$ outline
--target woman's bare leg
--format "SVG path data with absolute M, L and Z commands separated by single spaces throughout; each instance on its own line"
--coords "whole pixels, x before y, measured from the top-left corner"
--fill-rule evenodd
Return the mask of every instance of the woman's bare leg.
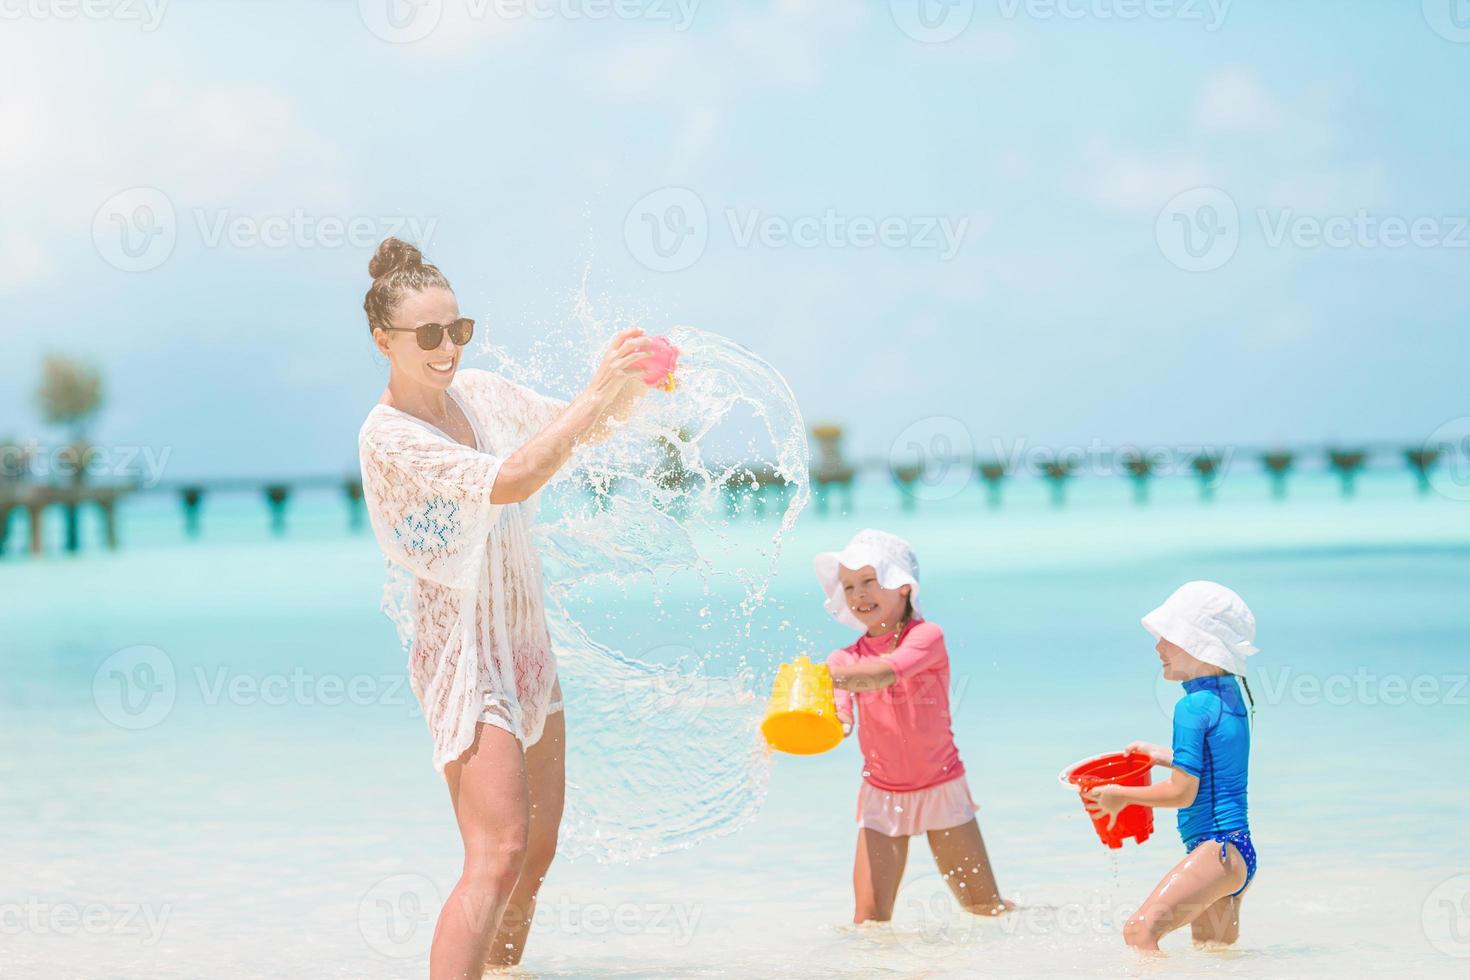
M 928 832 L 927 837 L 937 865 L 953 894 L 965 910 L 978 915 L 999 915 L 1014 907 L 1001 897 L 977 821 L 972 818 L 968 823 L 948 829 Z
M 475 740 L 463 756 L 447 765 L 444 770 L 466 853 L 461 877 L 447 899 L 439 917 L 430 954 L 430 980 L 478 980 L 483 974 L 489 946 L 525 862 L 530 817 L 525 760 L 517 738 L 501 728 L 478 723 Z
M 1183 858 L 1161 881 L 1124 928 L 1124 937 L 1128 945 L 1147 951 L 1157 951 L 1159 939 L 1170 932 L 1199 918 L 1223 899 L 1240 890 L 1246 879 L 1245 862 L 1233 845 L 1226 845 L 1226 860 L 1221 862 L 1219 843 L 1207 840 Z
M 548 716 L 542 737 L 526 751 L 529 790 L 530 820 L 525 863 L 508 903 L 499 929 L 490 946 L 487 965 L 493 967 L 516 965 L 520 962 L 533 920 L 537 894 L 555 854 L 565 798 L 565 715 L 559 711 Z
M 866 828 L 860 828 L 854 870 L 855 909 L 854 922 L 891 920 L 898 890 L 906 861 L 909 839 L 905 837 L 891 837 Z

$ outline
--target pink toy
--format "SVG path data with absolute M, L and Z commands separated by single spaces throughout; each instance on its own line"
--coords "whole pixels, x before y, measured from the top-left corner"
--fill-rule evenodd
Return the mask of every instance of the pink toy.
M 666 392 L 672 392 L 678 386 L 674 373 L 679 353 L 678 349 L 666 337 L 654 337 L 642 362 L 645 384 L 657 387 Z

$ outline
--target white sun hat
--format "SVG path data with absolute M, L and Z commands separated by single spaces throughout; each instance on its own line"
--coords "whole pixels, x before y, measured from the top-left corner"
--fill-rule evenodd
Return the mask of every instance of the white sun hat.
M 1211 581 L 1192 581 L 1180 587 L 1161 605 L 1142 618 L 1141 623 L 1154 637 L 1166 639 L 1200 661 L 1222 668 L 1232 674 L 1245 675 L 1247 658 L 1259 651 L 1254 644 L 1256 625 L 1254 615 L 1241 597 L 1231 589 Z
M 919 605 L 919 566 L 912 547 L 903 539 L 884 531 L 869 528 L 858 532 L 840 552 L 822 552 L 814 558 L 815 570 L 826 597 L 825 608 L 840 622 L 855 629 L 866 629 L 847 606 L 839 573 L 839 566 L 853 570 L 872 565 L 880 587 L 887 589 L 896 589 L 904 585 L 911 586 L 910 598 L 915 616 L 921 616 Z

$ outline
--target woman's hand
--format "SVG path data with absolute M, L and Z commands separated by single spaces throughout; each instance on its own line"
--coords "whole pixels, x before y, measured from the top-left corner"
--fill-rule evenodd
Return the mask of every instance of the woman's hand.
M 1105 814 L 1110 818 L 1106 829 L 1112 829 L 1121 810 L 1128 805 L 1128 801 L 1122 798 L 1124 788 L 1114 785 L 1106 785 L 1082 792 L 1087 812 L 1095 817 L 1100 814 Z
M 645 355 L 650 341 L 640 327 L 624 329 L 612 338 L 593 377 L 584 391 L 597 403 L 603 414 L 616 414 L 620 408 L 626 412 L 648 389 L 642 378 L 641 360 Z
M 1172 767 L 1172 750 L 1152 743 L 1136 741 L 1129 744 L 1125 751 L 1130 754 L 1144 754 L 1149 756 L 1155 766 Z

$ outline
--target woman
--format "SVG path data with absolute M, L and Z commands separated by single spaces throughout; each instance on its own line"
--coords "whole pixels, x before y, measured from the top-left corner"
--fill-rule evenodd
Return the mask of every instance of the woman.
M 528 533 L 541 489 L 559 473 L 576 445 L 607 437 L 609 420 L 626 418 L 646 389 L 639 364 L 647 341 L 637 328 L 616 335 L 589 385 L 568 404 L 479 369 L 458 370 L 462 350 L 473 334 L 474 322 L 461 316 L 448 280 L 412 246 L 391 237 L 382 243 L 368 266 L 374 281 L 363 302 L 374 343 L 391 365 L 387 387 L 358 434 L 364 494 L 373 529 L 392 571 L 383 606 L 397 624 L 409 655 L 410 679 L 434 740 L 434 764 L 444 773 L 465 849 L 463 872 L 438 918 L 430 958 L 430 980 L 481 976 L 486 966 L 513 965 L 521 959 L 539 886 L 553 857 L 563 805 L 565 732 L 560 691 L 544 615 L 541 565 Z

